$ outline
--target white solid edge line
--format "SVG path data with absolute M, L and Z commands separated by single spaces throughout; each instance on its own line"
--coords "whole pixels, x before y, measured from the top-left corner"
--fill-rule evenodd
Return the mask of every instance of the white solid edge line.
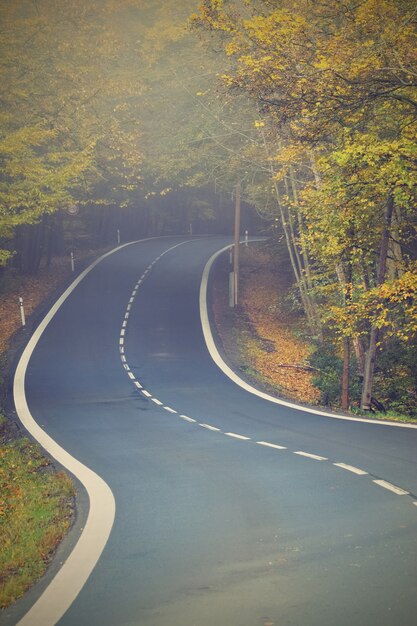
M 33 333 L 22 354 L 15 372 L 13 388 L 14 402 L 18 418 L 35 440 L 57 461 L 77 478 L 86 489 L 89 499 L 89 510 L 87 520 L 81 535 L 69 556 L 56 575 L 35 603 L 21 619 L 16 626 L 54 626 L 69 608 L 83 587 L 95 566 L 107 542 L 113 525 L 116 507 L 113 493 L 103 479 L 67 452 L 40 427 L 33 417 L 28 406 L 25 391 L 25 377 L 28 364 L 32 354 L 45 329 L 66 299 L 91 270 L 107 257 L 125 247 L 149 240 L 142 239 L 119 246 L 99 257 L 77 277 L 58 299 Z
M 223 360 L 216 347 L 211 330 L 209 319 L 207 301 L 207 294 L 209 274 L 214 262 L 222 253 L 231 248 L 233 244 L 229 244 L 218 251 L 210 257 L 204 268 L 200 288 L 200 296 L 199 300 L 201 324 L 206 345 L 212 359 L 225 375 L 242 388 L 249 392 L 270 402 L 300 411 L 339 420 L 400 428 L 417 429 L 417 424 L 396 423 L 357 417 L 351 417 L 327 412 L 300 405 L 271 396 L 257 389 L 240 378 Z

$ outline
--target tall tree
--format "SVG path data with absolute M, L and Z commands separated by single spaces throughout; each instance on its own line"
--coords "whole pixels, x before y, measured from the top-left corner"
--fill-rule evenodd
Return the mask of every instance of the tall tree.
M 206 0 L 194 22 L 219 33 L 226 53 L 235 60 L 235 66 L 223 79 L 230 88 L 248 93 L 257 103 L 278 136 L 275 164 L 281 170 L 274 178 L 279 181 L 295 182 L 286 163 L 293 161 L 306 170 L 311 166 L 310 175 L 297 177 L 297 186 L 291 185 L 285 197 L 302 212 L 303 221 L 297 223 L 297 236 L 314 259 L 315 275 L 309 282 L 319 289 L 323 322 L 329 319 L 329 305 L 340 314 L 336 335 L 353 339 L 364 373 L 362 407 L 369 411 L 376 353 L 384 339 L 379 329 L 380 319 L 365 312 L 358 302 L 365 302 L 370 294 L 383 290 L 389 278 L 394 279 L 413 266 L 409 250 L 410 238 L 415 240 L 415 210 L 416 182 L 415 169 L 417 106 L 417 38 L 414 2 L 393 0 L 334 3 L 306 0 L 282 1 L 278 4 L 260 0 L 251 2 Z M 282 213 L 281 218 L 293 229 L 289 216 Z

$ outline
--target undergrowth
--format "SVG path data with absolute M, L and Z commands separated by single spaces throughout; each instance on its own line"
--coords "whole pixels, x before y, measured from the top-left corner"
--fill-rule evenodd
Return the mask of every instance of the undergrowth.
M 0 589 L 0 606 L 5 607 L 21 596 L 45 571 L 57 546 L 72 523 L 74 508 L 74 488 L 71 480 L 65 473 L 55 471 L 50 462 L 42 453 L 40 447 L 28 439 L 11 435 L 7 423 L 1 415 L 0 420 Z

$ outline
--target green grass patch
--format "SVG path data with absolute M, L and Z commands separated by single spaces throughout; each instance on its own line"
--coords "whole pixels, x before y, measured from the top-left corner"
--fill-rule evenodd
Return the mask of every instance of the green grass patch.
M 65 473 L 55 471 L 50 462 L 42 453 L 40 447 L 26 438 L 11 438 L 6 426 L 3 422 L 0 433 L 0 606 L 4 607 L 15 601 L 39 578 L 43 575 L 57 546 L 70 527 L 73 519 L 75 493 L 73 483 Z
M 417 424 L 417 419 L 400 413 L 395 411 L 389 410 L 384 413 L 375 411 L 370 413 L 357 408 L 352 409 L 352 413 L 361 417 L 366 417 L 372 419 L 399 422 L 406 423 Z

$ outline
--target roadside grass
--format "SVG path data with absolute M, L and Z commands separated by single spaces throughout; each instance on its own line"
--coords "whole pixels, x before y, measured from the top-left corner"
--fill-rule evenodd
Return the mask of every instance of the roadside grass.
M 395 411 L 391 410 L 387 410 L 385 413 L 381 412 L 374 412 L 370 413 L 357 409 L 352 411 L 353 413 L 362 417 L 365 416 L 372 419 L 390 421 L 395 421 L 405 423 L 410 423 L 417 424 L 417 418 L 412 417 L 403 415 Z
M 44 574 L 57 546 L 72 524 L 74 513 L 74 501 L 75 491 L 71 479 L 63 472 L 57 472 L 42 452 L 39 446 L 28 439 L 11 434 L 4 417 L 0 415 L 0 607 L 4 608 L 16 600 L 38 579 Z

